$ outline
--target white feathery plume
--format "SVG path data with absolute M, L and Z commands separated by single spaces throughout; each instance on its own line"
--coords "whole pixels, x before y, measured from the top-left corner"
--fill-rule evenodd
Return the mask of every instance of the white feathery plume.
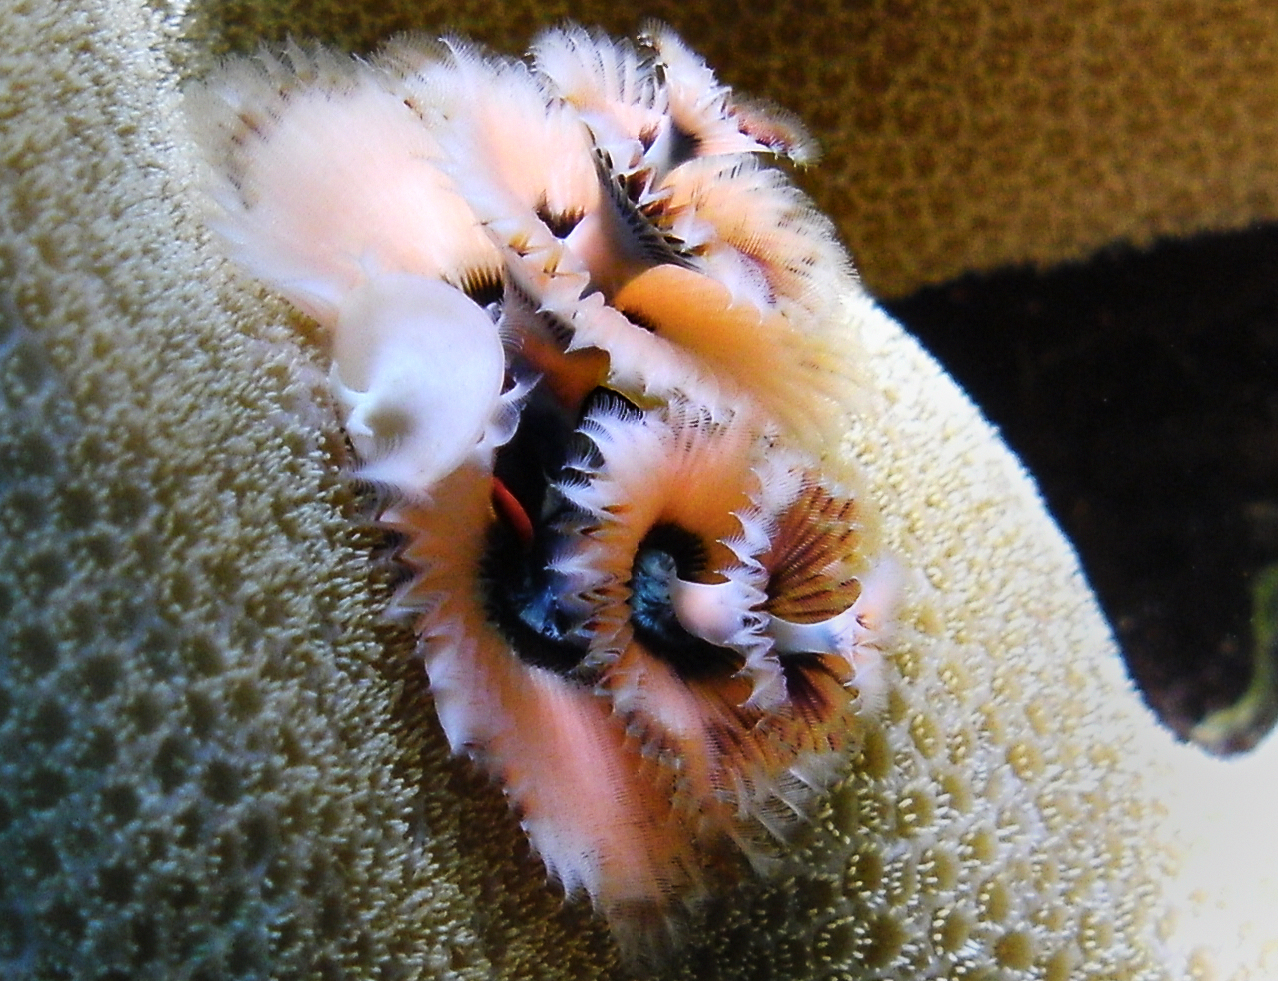
M 549 91 L 575 108 L 589 129 L 598 148 L 605 152 L 618 170 L 629 171 L 641 167 L 645 154 L 664 127 L 668 128 L 666 94 L 654 72 L 651 54 L 641 55 L 628 39 L 617 39 L 573 24 L 541 33 L 529 48 L 534 71 L 546 80 Z
M 726 283 L 735 298 L 747 299 L 764 310 L 776 310 L 791 318 L 795 325 L 813 333 L 829 332 L 832 297 L 850 289 L 856 280 L 851 265 L 839 243 L 834 226 L 778 168 L 761 165 L 757 157 L 740 155 L 692 160 L 665 182 L 665 211 L 657 218 L 668 222 L 672 234 L 684 241 L 696 257 L 693 266 Z
M 187 91 L 186 106 L 192 129 L 210 164 L 207 193 L 217 207 L 209 222 L 227 244 L 231 258 L 307 314 L 331 327 L 343 296 L 371 273 L 407 273 L 444 278 L 462 287 L 475 278 L 496 280 L 501 260 L 450 179 L 441 171 L 442 154 L 434 133 L 394 90 L 393 80 L 368 65 L 291 45 L 282 58 L 263 52 L 254 59 L 233 60 L 218 76 Z
M 399 608 L 417 613 L 416 629 L 439 720 L 454 753 L 468 757 L 500 783 L 538 855 L 568 895 L 585 892 L 608 921 L 631 964 L 655 963 L 677 944 L 689 913 L 705 899 L 706 883 L 692 844 L 670 804 L 672 776 L 645 758 L 606 700 L 573 678 L 527 663 L 494 625 L 484 601 L 493 571 L 486 568 L 486 544 L 495 519 L 487 497 L 492 478 L 488 468 L 468 462 L 441 480 L 439 503 L 402 501 L 385 512 L 384 521 L 409 539 L 401 558 L 416 570 L 416 577 L 395 600 Z
M 548 272 L 583 273 L 586 266 L 563 248 L 556 233 L 577 224 L 583 216 L 598 210 L 601 195 L 595 154 L 589 131 L 571 108 L 550 101 L 542 85 L 523 63 L 492 55 L 461 39 L 445 38 L 441 45 L 423 46 L 410 41 L 398 42 L 387 55 L 409 97 L 431 107 L 443 119 L 437 134 L 446 159 L 444 166 L 496 244 Z
M 570 608 L 589 614 L 590 651 L 582 666 L 597 673 L 599 688 L 648 755 L 675 776 L 672 800 L 706 850 L 726 841 L 761 872 L 775 863 L 777 846 L 811 816 L 814 802 L 844 765 L 859 736 L 853 693 L 842 686 L 849 669 L 835 677 L 804 651 L 802 665 L 785 666 L 769 632 L 766 558 L 780 524 L 756 516 L 761 503 L 785 508 L 805 485 L 792 453 L 779 453 L 769 465 L 770 441 L 755 423 L 722 406 L 703 405 L 682 399 L 644 411 L 614 403 L 594 407 L 580 427 L 594 448 L 572 463 L 558 491 L 580 513 L 575 527 L 564 521 L 562 529 L 571 542 L 555 563 L 575 592 Z M 689 541 L 706 554 L 693 579 L 680 571 L 679 542 Z
M 640 35 L 640 41 L 652 48 L 664 79 L 670 116 L 676 126 L 695 139 L 697 156 L 751 152 L 761 152 L 786 157 L 800 164 L 813 163 L 817 156 L 815 143 L 797 118 L 780 108 L 733 96 L 731 88 L 721 84 L 711 69 L 666 25 L 652 21 Z
M 645 363 L 661 364 L 645 348 L 666 347 L 678 353 L 686 364 L 685 373 L 698 370 L 713 377 L 724 391 L 737 400 L 754 402 L 785 427 L 786 433 L 815 454 L 828 444 L 840 419 L 832 409 L 847 401 L 854 367 L 823 338 L 777 312 L 762 310 L 752 302 L 735 302 L 729 288 L 716 278 L 672 265 L 659 265 L 636 277 L 614 297 L 614 308 L 627 319 L 649 327 L 649 335 L 629 333 L 597 342 L 611 351 L 615 371 L 642 370 Z

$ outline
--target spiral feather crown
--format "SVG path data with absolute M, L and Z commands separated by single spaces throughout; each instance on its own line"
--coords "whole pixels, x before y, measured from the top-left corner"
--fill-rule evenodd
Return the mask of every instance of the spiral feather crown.
M 393 605 L 413 622 L 440 721 L 452 748 L 498 779 L 548 870 L 567 892 L 586 892 L 634 963 L 655 962 L 681 941 L 707 896 L 744 876 L 783 870 L 787 846 L 858 753 L 865 718 L 884 704 L 887 647 L 899 569 L 877 548 L 872 511 L 829 436 L 856 407 L 858 355 L 834 307 L 857 286 L 831 225 L 792 183 L 784 164 L 812 159 L 811 140 L 784 112 L 738 98 L 669 30 L 655 25 L 632 44 L 570 26 L 539 37 L 528 63 L 498 57 L 460 39 L 393 41 L 367 64 L 300 47 L 235 62 L 188 95 L 188 110 L 207 160 L 211 222 L 234 261 L 332 332 L 332 391 L 362 478 L 387 488 L 377 520 L 404 536 L 400 559 L 412 573 Z

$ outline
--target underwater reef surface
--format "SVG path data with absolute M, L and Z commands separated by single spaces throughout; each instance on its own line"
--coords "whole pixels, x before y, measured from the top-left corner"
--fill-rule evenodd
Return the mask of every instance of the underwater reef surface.
M 3 14 L 0 360 L 0 579 L 2 964 L 7 977 L 607 977 L 620 971 L 609 936 L 585 906 L 556 896 L 499 792 L 449 756 L 407 634 L 380 619 L 391 585 L 371 557 L 337 424 L 323 388 L 327 359 L 315 330 L 232 274 L 204 234 L 193 194 L 195 161 L 180 112 L 179 78 L 206 70 L 216 51 L 293 31 L 367 50 L 391 30 L 439 24 L 437 9 L 332 5 L 163 7 L 124 3 L 22 4 Z M 863 338 L 873 405 L 849 423 L 847 445 L 884 517 L 884 540 L 927 581 L 910 594 L 886 717 L 796 853 L 794 877 L 723 897 L 669 974 L 688 977 L 951 977 L 959 967 L 1024 977 L 1273 975 L 1273 843 L 1263 824 L 1273 812 L 1273 741 L 1237 764 L 1217 764 L 1174 742 L 1138 701 L 1072 554 L 1016 462 L 937 367 L 875 310 L 857 305 L 845 325 Z M 846 31 L 803 19 L 804 37 L 872 44 L 878 58 L 832 57 L 831 76 L 868 93 L 892 91 L 893 59 L 932 82 L 947 79 L 945 30 L 976 38 L 971 84 L 932 87 L 973 111 L 915 118 L 1022 122 L 958 127 L 970 140 L 951 165 L 977 183 L 937 182 L 949 211 L 882 189 L 929 182 L 925 152 L 904 168 L 898 123 L 878 146 L 836 133 L 849 89 L 825 82 L 839 112 L 786 95 L 819 59 L 761 35 L 755 46 L 714 6 L 669 11 L 671 23 L 732 82 L 803 113 L 827 144 L 831 172 L 885 176 L 878 192 L 835 181 L 824 192 L 872 287 L 895 293 L 972 268 L 1074 256 L 1106 242 L 1269 217 L 1273 111 L 1264 112 L 1268 6 L 1239 4 L 1228 19 L 1204 21 L 1190 5 L 1033 4 L 1007 12 L 973 2 L 916 31 L 913 12 L 869 4 Z M 1000 66 L 1036 78 L 1036 42 L 1059 52 L 1065 87 L 1010 105 L 999 96 L 1018 87 L 979 81 Z M 1141 99 L 1148 139 L 1108 147 L 1141 163 L 1095 169 L 1108 146 L 1076 137 Z M 525 7 L 486 8 L 482 32 L 518 50 L 545 21 Z M 879 201 L 863 241 L 836 202 Z M 758 84 L 725 57 L 734 46 L 748 67 L 781 50 L 784 60 Z M 1018 151 L 976 162 L 984 135 L 1009 139 Z M 972 192 L 1017 173 L 1013 198 Z M 874 99 L 863 94 L 859 127 L 875 133 Z

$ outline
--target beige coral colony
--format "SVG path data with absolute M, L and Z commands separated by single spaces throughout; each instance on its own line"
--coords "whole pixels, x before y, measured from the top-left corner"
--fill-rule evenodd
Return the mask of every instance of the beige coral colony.
M 798 118 L 728 87 L 674 30 L 654 20 L 629 40 L 569 23 L 543 29 L 520 59 L 458 36 L 400 35 L 360 58 L 299 40 L 197 71 L 181 90 L 168 62 L 180 20 L 148 6 L 41 6 L 5 17 L 3 244 L 0 637 L 0 976 L 7 978 L 296 978 L 1255 979 L 1278 978 L 1278 848 L 1274 741 L 1229 764 L 1172 741 L 1134 694 L 1074 558 L 1022 471 L 964 396 L 865 293 L 830 221 L 794 183 L 816 149 Z

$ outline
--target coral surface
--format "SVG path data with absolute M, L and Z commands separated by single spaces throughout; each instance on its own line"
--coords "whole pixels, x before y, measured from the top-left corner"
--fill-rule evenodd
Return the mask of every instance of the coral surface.
M 584 904 L 561 903 L 498 792 L 449 755 L 406 633 L 380 619 L 391 589 L 352 522 L 363 510 L 339 472 L 346 459 L 323 382 L 324 351 L 313 328 L 232 275 L 204 233 L 194 200 L 194 151 L 182 125 L 176 63 L 207 64 L 209 43 L 283 27 L 353 37 L 406 25 L 360 7 L 173 11 L 140 3 L 28 3 L 6 10 L 0 49 L 0 280 L 0 614 L 0 969 L 10 978 L 492 977 L 599 978 L 621 971 L 611 939 Z M 1236 765 L 1211 765 L 1161 731 L 1133 694 L 1069 548 L 1046 516 L 1031 484 L 963 396 L 892 323 L 861 297 L 839 324 L 864 344 L 866 401 L 847 422 L 844 452 L 861 465 L 885 545 L 922 576 L 906 592 L 881 722 L 866 733 L 857 763 L 793 851 L 794 873 L 721 896 L 669 973 L 676 977 L 1268 978 L 1278 974 L 1272 816 L 1275 745 Z M 1113 206 L 1086 207 L 1110 186 L 1068 166 L 1105 156 L 1038 156 L 1055 181 L 1024 178 L 1026 195 L 1096 229 L 1061 248 L 1025 207 L 999 250 L 920 251 L 937 224 L 967 232 L 984 227 L 976 211 L 925 221 L 900 252 L 941 278 L 959 263 L 1058 257 L 1104 239 L 1266 214 L 1264 181 L 1224 180 L 1242 199 L 1213 208 L 1215 191 L 1152 202 L 1135 230 Z M 1234 26 L 1263 23 L 1259 6 L 1237 5 L 1234 20 L 1187 35 L 1240 50 L 1237 70 L 1221 60 L 1219 92 L 1158 132 L 1200 147 L 1198 176 L 1263 159 L 1264 125 L 1229 130 L 1229 116 L 1254 112 L 1251 63 L 1264 44 L 1235 45 Z M 1097 24 L 1195 23 L 1193 6 L 1080 4 L 1063 37 Z M 1184 61 L 1150 43 L 1149 98 L 1171 114 Z M 1012 86 L 956 94 L 957 104 L 1015 106 Z M 795 109 L 783 90 L 809 77 L 797 61 L 772 94 Z M 1044 142 L 1052 129 L 1046 102 L 1027 112 Z M 998 179 L 1037 170 L 1015 156 L 997 164 Z M 1140 84 L 1084 89 L 1134 102 Z M 1178 158 L 1163 145 L 1137 185 Z M 514 11 L 508 24 L 525 44 L 531 15 Z M 1020 23 L 989 8 L 978 24 Z M 894 174 L 889 152 L 864 157 Z M 827 158 L 842 172 L 854 146 Z M 678 24 L 715 62 L 716 49 Z M 803 27 L 829 39 L 849 31 Z

